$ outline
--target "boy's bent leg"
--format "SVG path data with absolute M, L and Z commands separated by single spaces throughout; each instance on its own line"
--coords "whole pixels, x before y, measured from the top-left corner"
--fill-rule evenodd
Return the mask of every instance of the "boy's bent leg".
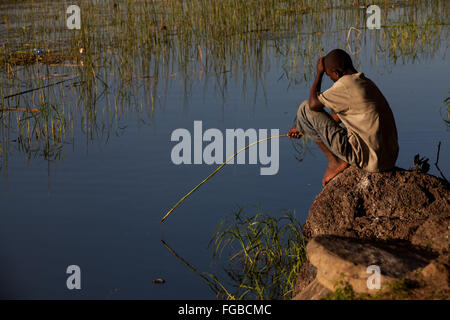
M 357 165 L 356 156 L 348 140 L 347 129 L 336 123 L 326 111 L 314 111 L 310 110 L 307 99 L 298 107 L 296 125 L 298 130 L 301 131 L 315 142 L 321 142 L 337 157 L 353 165 Z
M 311 116 L 307 115 L 307 113 L 306 109 L 310 110 L 309 109 L 308 101 L 306 100 L 302 102 L 297 111 L 296 121 L 296 125 L 297 129 L 314 141 L 321 141 L 321 137 L 317 133 L 311 120 Z
M 297 118 L 297 128 L 312 139 L 319 147 L 328 159 L 328 165 L 322 180 L 322 185 L 324 186 L 337 175 L 348 167 L 349 163 L 354 164 L 354 154 L 353 150 L 348 142 L 347 132 L 346 129 L 340 126 L 324 111 L 310 111 L 307 101 L 304 101 L 298 109 Z
M 327 158 L 328 160 L 328 164 L 322 180 L 322 185 L 324 188 L 326 184 L 336 176 L 343 171 L 349 166 L 349 163 L 333 154 L 323 142 L 319 141 L 315 142 L 323 152 Z

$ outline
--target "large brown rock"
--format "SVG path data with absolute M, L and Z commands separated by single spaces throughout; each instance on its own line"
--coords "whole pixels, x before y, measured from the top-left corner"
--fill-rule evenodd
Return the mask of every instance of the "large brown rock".
M 291 299 L 294 300 L 320 300 L 330 293 L 332 293 L 332 291 L 327 288 L 320 283 L 317 279 L 313 279 L 311 283 L 310 283 L 296 295 Z
M 450 211 L 450 193 L 449 184 L 443 180 L 431 175 L 397 168 L 393 171 L 380 173 L 370 173 L 351 166 L 329 182 L 312 204 L 303 230 L 306 237 L 311 238 L 324 234 L 329 234 L 348 237 L 385 240 L 396 239 L 407 240 L 416 245 L 428 247 L 438 251 L 449 251 Z
M 309 242 L 307 249 L 308 261 L 299 273 L 294 295 L 298 299 L 319 299 L 332 290 L 334 282 L 343 275 L 346 284 L 351 284 L 356 292 L 367 293 L 366 268 L 371 264 L 379 265 L 385 283 L 405 279 L 421 285 L 410 296 L 410 298 L 440 298 L 449 296 L 450 270 L 449 238 L 450 224 L 450 188 L 448 182 L 428 174 L 397 168 L 391 172 L 370 173 L 351 166 L 329 182 L 316 198 L 311 206 L 303 231 Z
M 334 290 L 339 281 L 344 280 L 353 287 L 354 291 L 360 293 L 374 293 L 382 289 L 388 284 L 408 276 L 411 272 L 425 268 L 438 255 L 430 251 L 417 248 L 407 242 L 401 241 L 383 241 L 365 240 L 327 235 L 323 235 L 314 238 L 307 244 L 307 251 L 308 259 L 317 269 L 317 273 L 316 280 L 325 287 L 330 290 Z M 367 270 L 369 266 L 377 266 L 380 271 L 380 288 L 372 288 L 367 285 L 367 281 L 372 273 Z

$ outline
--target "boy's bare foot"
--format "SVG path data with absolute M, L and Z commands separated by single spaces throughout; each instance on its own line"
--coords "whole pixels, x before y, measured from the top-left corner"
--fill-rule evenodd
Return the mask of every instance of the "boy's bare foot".
M 338 158 L 335 159 L 337 160 L 330 161 L 324 175 L 324 177 L 322 181 L 322 185 L 323 187 L 336 176 L 343 171 L 350 165 L 346 162 Z

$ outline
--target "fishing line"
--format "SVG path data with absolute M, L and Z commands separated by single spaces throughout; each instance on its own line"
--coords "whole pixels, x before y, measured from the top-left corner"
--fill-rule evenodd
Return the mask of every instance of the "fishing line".
M 190 195 L 198 189 L 198 188 L 212 177 L 220 170 L 230 161 L 241 152 L 261 142 L 276 138 L 287 137 L 288 137 L 288 134 L 283 134 L 281 135 L 273 136 L 262 139 L 252 143 L 243 148 L 230 157 L 222 164 L 196 186 L 184 196 L 170 209 L 160 221 L 161 222 L 163 222 L 173 210 L 177 207 Z

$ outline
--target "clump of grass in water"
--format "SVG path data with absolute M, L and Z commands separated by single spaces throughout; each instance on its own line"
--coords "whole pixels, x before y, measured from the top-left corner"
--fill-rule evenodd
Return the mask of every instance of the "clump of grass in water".
M 260 212 L 252 216 L 247 216 L 241 208 L 230 217 L 222 219 L 210 244 L 214 245 L 214 259 L 223 258 L 226 262 L 223 267 L 234 289 L 222 293 L 221 295 L 229 299 L 290 299 L 294 290 L 296 278 L 301 267 L 306 260 L 306 244 L 301 231 L 301 226 L 291 213 L 278 218 L 267 215 Z M 220 283 L 219 279 L 215 279 L 223 289 L 226 285 Z

